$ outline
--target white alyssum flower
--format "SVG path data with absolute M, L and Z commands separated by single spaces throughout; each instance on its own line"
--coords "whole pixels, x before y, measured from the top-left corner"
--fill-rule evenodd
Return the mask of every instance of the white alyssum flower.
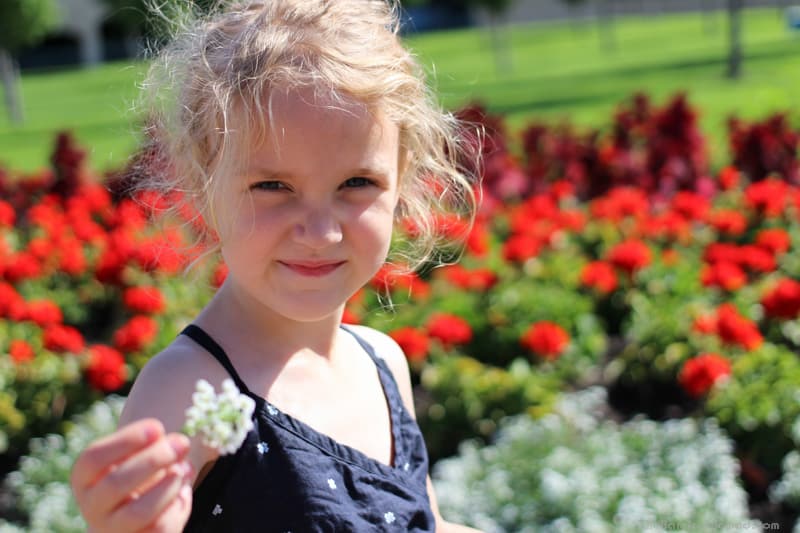
M 694 420 L 658 422 L 637 418 L 621 425 L 604 419 L 597 402 L 604 399 L 603 390 L 590 390 L 565 395 L 554 413 L 535 420 L 523 415 L 506 418 L 492 444 L 481 448 L 474 440 L 461 445 L 459 455 L 438 461 L 433 473 L 440 508 L 445 516 L 481 528 L 488 533 L 562 532 L 623 533 L 720 530 L 714 525 L 723 521 L 736 525 L 738 529 L 756 528 L 758 522 L 749 519 L 746 493 L 738 481 L 738 469 L 730 439 L 713 420 Z
M 71 419 L 71 423 L 64 436 L 52 434 L 29 441 L 29 454 L 20 459 L 19 469 L 9 473 L 4 481 L 4 488 L 15 509 L 28 516 L 28 523 L 23 527 L 8 522 L 0 518 L 0 533 L 78 533 L 86 531 L 86 525 L 74 501 L 69 484 L 70 473 L 77 456 L 94 440 L 115 430 L 124 399 L 117 396 L 109 396 L 104 400 L 93 405 L 85 412 Z
M 222 391 L 217 395 L 212 385 L 201 378 L 196 385 L 196 389 L 192 396 L 193 405 L 187 409 L 186 414 L 187 418 L 183 430 L 189 436 L 199 436 L 204 445 L 214 448 L 222 455 L 235 453 L 241 445 L 247 434 L 253 427 L 252 416 L 255 406 L 254 400 L 241 393 L 231 379 L 226 379 L 222 384 Z

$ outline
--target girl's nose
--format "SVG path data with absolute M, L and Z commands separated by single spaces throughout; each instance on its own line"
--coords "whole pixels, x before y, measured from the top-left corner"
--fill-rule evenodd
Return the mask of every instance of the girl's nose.
M 342 238 L 342 230 L 339 222 L 330 208 L 318 208 L 308 210 L 303 218 L 295 224 L 294 233 L 294 237 L 297 242 L 312 249 L 322 249 L 328 246 L 341 242 Z

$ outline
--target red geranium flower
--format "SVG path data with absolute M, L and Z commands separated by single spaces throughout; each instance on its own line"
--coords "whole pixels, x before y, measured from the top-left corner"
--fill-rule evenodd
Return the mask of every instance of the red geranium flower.
M 123 293 L 123 304 L 130 310 L 136 313 L 149 314 L 155 314 L 163 311 L 165 305 L 164 298 L 158 288 L 150 286 L 142 286 L 127 288 Z
M 100 213 L 112 207 L 111 196 L 108 190 L 105 186 L 99 183 L 88 183 L 83 185 L 82 185 L 79 191 L 80 198 L 82 198 L 90 211 L 96 213 Z
M 503 246 L 503 257 L 508 261 L 523 262 L 538 255 L 540 247 L 539 239 L 526 235 L 511 235 Z
M 732 166 L 728 166 L 723 168 L 720 172 L 719 177 L 719 181 L 720 185 L 723 190 L 730 190 L 737 186 L 740 180 L 740 175 L 739 170 Z
M 495 272 L 488 268 L 479 268 L 469 272 L 469 288 L 481 291 L 486 291 L 495 285 L 498 280 L 498 276 Z
M 95 270 L 95 276 L 98 281 L 109 284 L 118 285 L 122 283 L 122 274 L 126 264 L 126 260 L 124 256 L 114 249 L 110 247 L 104 250 L 98 260 Z
M 4 271 L 5 278 L 12 283 L 17 283 L 23 280 L 36 278 L 40 276 L 42 270 L 41 265 L 37 259 L 31 254 L 27 252 L 20 252 L 10 256 L 6 259 L 6 263 Z
M 437 314 L 430 318 L 426 326 L 427 332 L 430 337 L 439 339 L 445 347 L 451 347 L 456 344 L 463 344 L 467 343 L 472 339 L 473 333 L 471 328 L 467 321 L 460 317 L 448 314 Z
M 616 245 L 610 250 L 608 258 L 609 262 L 618 268 L 630 275 L 650 264 L 651 260 L 651 252 L 647 245 L 638 240 L 628 240 Z
M 667 211 L 663 213 L 641 221 L 641 233 L 646 236 L 653 238 L 661 238 L 685 242 L 690 240 L 692 235 L 691 226 L 684 216 L 676 212 L 671 211 Z
M 608 192 L 604 197 L 598 198 L 592 201 L 590 205 L 590 210 L 593 216 L 597 218 L 605 218 L 617 222 L 626 217 L 641 217 L 646 215 L 650 209 L 649 199 L 643 190 L 632 187 L 615 187 Z
M 693 397 L 697 398 L 707 393 L 717 382 L 728 377 L 731 373 L 731 364 L 727 359 L 715 353 L 704 353 L 686 361 L 680 372 L 678 379 L 680 384 L 687 393 Z
M 725 342 L 729 344 L 737 344 L 748 350 L 752 350 L 757 348 L 763 343 L 763 337 L 754 322 L 739 314 L 736 308 L 733 304 L 727 303 L 721 305 L 717 311 L 717 327 L 720 338 Z
M 61 323 L 63 320 L 63 315 L 61 309 L 53 302 L 49 300 L 40 300 L 36 301 L 28 302 L 26 306 L 26 318 L 34 322 L 43 328 L 52 325 Z
M 26 303 L 22 296 L 18 293 L 12 285 L 4 282 L 0 282 L 0 318 L 8 318 L 14 321 L 19 321 L 24 319 L 27 313 L 27 308 Z
M 726 262 L 735 264 L 739 264 L 741 260 L 741 253 L 739 247 L 735 244 L 715 242 L 708 245 L 704 251 L 703 260 L 709 263 Z
M 73 327 L 59 324 L 47 327 L 44 331 L 43 338 L 44 347 L 51 351 L 59 353 L 70 353 L 77 354 L 83 351 L 84 347 L 84 341 L 83 337 L 79 331 Z
M 22 363 L 27 362 L 33 359 L 35 355 L 32 347 L 25 340 L 14 340 L 10 342 L 9 350 L 9 354 L 12 360 L 16 363 Z
M 51 234 L 55 231 L 57 232 L 59 228 L 66 227 L 67 224 L 63 213 L 55 201 L 49 201 L 44 197 L 39 203 L 33 206 L 27 211 L 26 216 L 27 220 L 33 225 L 39 226 L 45 230 L 47 234 Z
M 13 227 L 16 217 L 15 211 L 13 207 L 8 203 L 4 201 L 0 200 L 0 227 Z
M 618 282 L 616 274 L 613 268 L 609 263 L 602 261 L 594 261 L 585 265 L 581 273 L 581 283 L 585 286 L 590 287 L 602 293 L 609 293 L 616 289 Z
M 785 207 L 789 186 L 783 181 L 779 179 L 770 178 L 753 183 L 747 186 L 744 192 L 745 198 L 745 203 L 751 208 L 768 217 L 776 217 L 781 215 Z
M 150 317 L 145 315 L 139 315 L 132 318 L 115 332 L 113 336 L 114 346 L 121 351 L 126 353 L 139 351 L 155 339 L 158 328 L 156 321 Z
M 740 264 L 745 267 L 754 272 L 766 273 L 774 271 L 777 267 L 775 257 L 767 250 L 761 247 L 753 245 L 744 245 L 740 247 Z
M 466 244 L 467 250 L 473 255 L 477 257 L 483 257 L 489 252 L 489 243 L 490 233 L 483 223 L 476 222 L 473 226 L 467 237 Z
M 105 392 L 111 392 L 117 390 L 125 384 L 127 379 L 127 371 L 124 359 L 121 353 L 111 347 L 104 345 L 95 345 L 89 348 L 89 352 L 90 356 L 88 365 L 86 369 L 86 376 L 89 383 L 96 389 Z
M 114 209 L 109 211 L 106 220 L 107 224 L 113 227 L 123 226 L 130 229 L 134 230 L 143 228 L 147 223 L 147 217 L 143 209 L 136 201 L 126 198 L 119 202 Z
M 30 240 L 27 246 L 27 249 L 30 254 L 39 261 L 43 261 L 53 255 L 54 247 L 54 243 L 49 239 L 42 237 L 38 237 Z
M 747 229 L 747 220 L 745 216 L 738 211 L 727 209 L 721 209 L 711 213 L 708 217 L 709 224 L 715 228 L 720 233 L 735 236 L 741 235 Z
M 62 271 L 70 275 L 77 276 L 84 273 L 87 267 L 83 247 L 80 242 L 75 239 L 67 239 L 60 246 L 59 264 L 58 268 Z
M 389 336 L 396 341 L 410 361 L 422 361 L 427 357 L 429 349 L 429 339 L 425 334 L 414 328 L 410 327 L 405 327 L 389 332 Z
M 584 228 L 586 224 L 586 216 L 583 212 L 576 210 L 565 210 L 557 212 L 556 221 L 559 227 L 563 228 L 569 231 L 578 232 Z
M 83 210 L 73 209 L 67 211 L 67 217 L 71 228 L 75 235 L 80 241 L 87 242 L 97 242 L 103 239 L 105 235 L 105 230 L 91 218 L 90 212 Z
M 461 289 L 470 290 L 485 291 L 492 287 L 497 281 L 498 277 L 494 272 L 487 268 L 483 268 L 470 271 L 458 264 L 443 267 L 437 271 L 437 276 L 441 276 L 453 285 Z
M 761 303 L 767 316 L 772 318 L 787 319 L 795 319 L 800 313 L 800 282 L 787 278 L 781 280 L 777 285 L 762 298 Z
M 547 321 L 541 321 L 532 325 L 521 337 L 520 342 L 523 346 L 542 358 L 548 360 L 555 360 L 563 353 L 570 341 L 569 335 L 562 327 L 555 323 Z
M 391 264 L 384 264 L 371 281 L 372 286 L 382 292 L 386 292 L 402 290 L 406 291 L 414 297 L 423 298 L 427 297 L 430 293 L 430 288 L 426 282 L 421 279 L 413 272 L 408 271 L 405 267 Z
M 688 220 L 697 221 L 703 221 L 710 208 L 710 202 L 703 196 L 694 192 L 684 191 L 678 191 L 672 199 L 671 206 L 672 210 L 678 213 Z
M 745 285 L 747 281 L 747 277 L 745 273 L 737 264 L 725 261 L 721 261 L 708 265 L 704 265 L 701 272 L 701 282 L 705 287 L 717 286 L 729 291 L 733 291 L 738 289 Z
M 548 191 L 555 201 L 560 201 L 565 199 L 575 197 L 575 185 L 569 181 L 564 179 L 560 179 L 551 183 Z
M 785 253 L 789 249 L 791 241 L 789 234 L 785 229 L 778 228 L 760 230 L 756 236 L 755 244 L 760 247 L 766 250 L 775 256 Z
M 184 265 L 186 261 L 184 254 L 180 251 L 183 247 L 181 240 L 175 232 L 170 232 L 166 236 L 154 238 L 141 243 L 135 254 L 135 258 L 141 269 L 150 272 L 157 270 L 167 273 L 177 273 Z

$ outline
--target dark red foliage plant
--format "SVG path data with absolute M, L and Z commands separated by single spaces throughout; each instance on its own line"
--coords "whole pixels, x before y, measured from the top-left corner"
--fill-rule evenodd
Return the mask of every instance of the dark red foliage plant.
M 752 183 L 774 175 L 793 184 L 800 184 L 800 170 L 797 159 L 798 133 L 792 129 L 785 113 L 777 113 L 762 121 L 749 124 L 738 118 L 732 117 L 728 120 L 729 142 L 733 165 L 745 173 Z

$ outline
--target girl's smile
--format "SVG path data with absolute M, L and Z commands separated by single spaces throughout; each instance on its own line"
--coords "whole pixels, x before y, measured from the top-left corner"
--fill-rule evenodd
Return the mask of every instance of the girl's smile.
M 278 263 L 286 267 L 293 272 L 302 276 L 315 277 L 322 277 L 332 273 L 344 265 L 347 261 L 278 261 Z

